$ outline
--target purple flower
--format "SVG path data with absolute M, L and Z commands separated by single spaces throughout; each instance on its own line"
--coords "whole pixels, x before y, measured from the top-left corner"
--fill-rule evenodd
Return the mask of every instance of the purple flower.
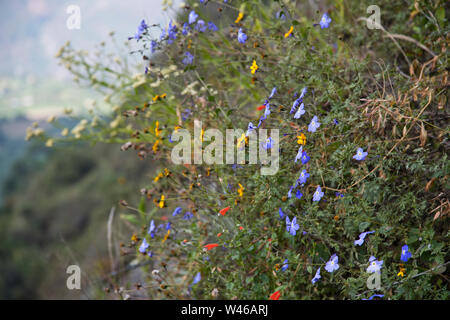
M 174 216 L 175 216 L 182 212 L 182 208 L 180 207 L 178 207 L 174 210 L 173 215 Z
M 145 238 L 144 238 L 142 243 L 139 248 L 139 252 L 144 253 L 146 252 L 149 247 L 149 244 Z
M 381 294 L 375 294 L 373 295 L 367 299 L 362 298 L 364 299 L 361 300 L 373 300 L 374 297 L 380 297 L 381 298 L 385 296 Z
M 353 159 L 360 161 L 365 159 L 368 153 L 363 150 L 362 148 L 358 148 L 357 151 L 357 152 L 353 157 Z
M 148 25 L 146 25 L 145 20 L 142 20 L 139 26 L 138 25 L 138 29 L 134 36 L 135 39 L 138 40 L 139 40 L 141 36 L 148 27 Z
M 313 285 L 315 283 L 321 278 L 320 273 L 320 266 L 317 270 L 315 275 L 313 279 L 311 281 Z
M 320 122 L 319 124 L 317 116 L 314 116 L 312 120 L 311 121 L 311 122 L 308 127 L 308 131 L 311 132 L 315 132 L 317 128 L 321 127 L 320 126 Z
M 294 119 L 299 119 L 305 112 L 304 108 L 304 104 L 302 102 L 299 107 L 294 116 Z
M 271 112 L 270 111 L 270 105 L 267 101 L 265 105 L 266 105 L 266 106 L 264 114 L 264 118 L 265 116 L 267 119 L 268 114 L 269 116 Z
M 184 220 L 190 220 L 193 216 L 194 215 L 190 212 L 186 212 L 183 217 Z
M 302 199 L 301 198 L 303 195 L 300 190 L 297 190 L 296 192 L 296 196 L 298 199 Z
M 196 25 L 195 28 L 197 31 L 204 32 L 208 29 L 207 28 L 206 24 L 204 20 L 198 20 Z
M 187 108 L 184 110 L 185 111 L 181 113 L 182 119 L 184 121 L 186 121 L 189 116 L 190 116 L 191 112 L 191 110 Z
M 306 164 L 310 159 L 310 157 L 308 156 L 306 151 L 303 151 L 302 153 L 301 160 L 302 164 Z
M 330 272 L 330 273 L 335 271 L 339 269 L 338 260 L 338 256 L 335 254 L 334 254 L 329 258 L 331 259 L 327 262 L 325 267 L 326 271 Z
M 283 272 L 287 270 L 289 265 L 288 264 L 288 259 L 285 259 L 283 263 L 284 263 L 282 267 L 281 266 L 281 271 L 283 271 Z
M 157 43 L 155 40 L 152 40 L 150 43 L 150 49 L 151 53 L 154 53 L 156 51 Z
M 295 186 L 291 186 L 288 192 L 288 198 L 291 198 L 292 196 L 292 191 L 294 187 Z
M 293 236 L 297 235 L 296 234 L 296 232 L 299 228 L 299 226 L 296 222 L 296 218 L 295 216 L 291 222 L 288 216 L 286 216 L 286 230 Z
M 276 87 L 274 87 L 271 92 L 271 93 L 268 98 L 269 99 L 271 99 L 276 93 Z
M 185 58 L 183 58 L 182 63 L 186 65 L 189 65 L 193 63 L 194 56 L 189 52 L 185 52 Z
M 169 38 L 168 43 L 171 44 L 176 38 L 177 29 L 176 25 L 172 24 L 172 19 L 169 23 L 168 30 L 168 36 Z
M 376 232 L 374 231 L 370 231 L 368 232 L 364 232 L 359 235 L 359 239 L 354 241 L 354 245 L 357 246 L 355 245 L 361 246 L 364 242 L 364 240 L 367 234 L 370 234 Z
M 336 125 L 340 124 L 339 123 L 336 119 L 333 119 L 333 123 Z
M 314 193 L 313 197 L 313 201 L 320 201 L 321 197 L 322 198 L 324 194 L 325 193 L 321 191 L 321 187 L 319 185 Z
M 266 141 L 266 143 L 262 145 L 263 147 L 263 148 L 267 150 L 272 148 L 273 144 L 273 140 L 270 136 Z
M 148 230 L 148 234 L 150 234 L 153 239 L 154 236 L 154 232 L 156 228 L 155 225 L 154 220 L 151 220 L 150 225 Z
M 295 160 L 295 163 L 301 158 L 303 153 L 302 146 L 300 146 L 297 153 Z
M 241 27 L 238 32 L 238 41 L 241 43 L 245 43 L 247 39 L 247 36 L 243 31 Z
M 188 23 L 185 23 L 184 22 L 183 27 L 182 31 L 181 31 L 184 36 L 188 35 L 189 32 L 191 28 L 190 28 Z
M 406 262 L 410 259 L 412 255 L 407 245 L 405 245 L 402 247 L 401 258 L 400 256 L 401 261 Z
M 328 13 L 324 13 L 320 21 L 320 23 L 321 29 L 326 28 L 328 28 L 331 21 L 332 21 L 327 14 Z
M 369 259 L 369 265 L 366 271 L 370 273 L 379 272 L 382 266 L 383 262 L 383 260 L 379 261 L 373 256 L 372 255 Z
M 208 29 L 212 31 L 217 31 L 219 30 L 217 26 L 212 22 L 208 22 Z
M 201 281 L 201 274 L 199 271 L 194 278 L 192 285 L 194 285 Z
M 281 208 L 279 208 L 279 214 L 281 220 L 284 216 L 285 215 Z
M 193 24 L 197 19 L 198 18 L 198 14 L 193 10 L 192 10 L 189 15 L 188 20 L 189 24 Z
M 303 169 L 300 174 L 299 177 L 298 182 L 302 184 L 306 183 L 308 177 L 310 177 L 309 173 L 307 173 L 306 169 Z
M 168 222 L 166 225 L 165 229 L 168 230 L 172 229 L 171 228 L 171 222 Z
M 249 122 L 248 127 L 248 129 L 246 133 L 246 136 L 247 138 L 256 127 L 254 126 L 252 122 Z

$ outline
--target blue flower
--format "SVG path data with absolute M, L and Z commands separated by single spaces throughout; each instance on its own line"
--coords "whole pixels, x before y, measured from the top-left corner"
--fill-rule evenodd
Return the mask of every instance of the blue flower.
M 280 221 L 284 216 L 285 215 L 281 208 L 279 208 L 279 213 L 280 219 L 279 217 Z
M 165 229 L 168 230 L 172 229 L 171 228 L 171 222 L 168 222 L 166 225 Z
M 188 35 L 188 34 L 190 30 L 189 24 L 188 23 L 184 23 L 183 26 L 183 27 L 182 31 L 181 31 L 184 36 Z
M 156 51 L 157 43 L 155 40 L 152 40 L 150 43 L 150 49 L 151 53 L 154 53 Z
M 321 191 L 321 187 L 319 185 L 314 193 L 313 197 L 313 201 L 320 201 L 321 197 L 322 198 L 324 194 L 325 193 Z
M 299 98 L 299 99 L 303 99 L 304 96 L 307 92 L 307 87 L 304 87 L 302 90 L 301 94 Z
M 181 113 L 182 119 L 184 121 L 186 121 L 189 116 L 190 116 L 191 112 L 191 110 L 187 108 L 184 110 L 185 111 Z
M 192 285 L 194 285 L 201 281 L 201 274 L 199 271 L 194 278 Z
M 194 215 L 190 212 L 186 212 L 183 217 L 184 220 L 188 220 L 192 218 L 193 216 Z
M 358 148 L 357 151 L 357 153 L 353 156 L 353 160 L 354 159 L 359 161 L 364 160 L 368 153 L 363 150 L 362 148 Z
M 290 113 L 291 114 L 295 112 L 295 110 L 300 103 L 300 100 L 298 99 L 296 99 L 293 104 L 291 108 Z
M 250 123 L 249 121 L 248 127 L 248 131 L 247 129 L 246 136 L 248 137 L 255 128 L 256 130 L 256 128 L 251 121 Z
M 369 259 L 369 265 L 366 271 L 370 273 L 379 272 L 382 266 L 383 262 L 383 260 L 379 261 L 373 256 L 372 255 Z
M 339 192 L 337 192 L 335 193 L 337 197 L 339 197 L 343 198 L 344 196 L 345 195 Z
M 273 144 L 273 140 L 270 136 L 266 141 L 266 143 L 262 145 L 263 147 L 263 148 L 267 150 L 272 148 Z
M 375 294 L 373 295 L 367 299 L 362 298 L 364 299 L 361 300 L 373 300 L 374 297 L 380 297 L 381 298 L 385 296 L 381 294 Z
M 217 31 L 219 30 L 217 26 L 212 22 L 208 22 L 208 26 L 209 30 L 213 31 Z
M 188 20 L 189 24 L 193 24 L 197 19 L 198 18 L 198 14 L 193 10 L 192 10 L 189 15 Z
M 268 98 L 269 99 L 271 99 L 276 93 L 276 87 L 274 87 L 271 92 L 271 93 Z
M 331 259 L 327 262 L 325 267 L 326 271 L 330 272 L 330 273 L 335 271 L 339 269 L 338 258 L 339 257 L 335 254 L 334 254 L 329 258 Z
M 297 190 L 296 192 L 296 196 L 298 199 L 302 199 L 301 198 L 303 195 L 300 190 Z
M 176 25 L 172 25 L 172 19 L 169 23 L 168 30 L 169 41 L 168 42 L 169 44 L 173 42 L 172 40 L 176 39 L 177 28 Z
M 295 160 L 295 163 L 302 157 L 303 153 L 302 146 L 300 146 L 297 153 Z
M 296 222 L 296 218 L 295 216 L 291 222 L 288 216 L 286 216 L 286 230 L 293 236 L 297 235 L 296 234 L 296 232 L 299 228 L 299 226 Z
M 185 52 L 185 57 L 182 61 L 183 64 L 188 65 L 193 63 L 194 56 L 189 52 Z
M 149 26 L 145 23 L 145 19 L 144 21 L 143 19 L 138 27 L 138 29 L 136 33 L 135 34 L 134 38 L 137 40 L 139 40 L 141 36 L 148 27 Z
M 281 271 L 283 271 L 283 272 L 287 270 L 289 265 L 288 264 L 288 259 L 285 259 L 283 263 L 283 266 L 281 267 Z
M 367 234 L 370 234 L 376 232 L 374 231 L 370 231 L 368 232 L 364 232 L 359 235 L 359 239 L 354 241 L 354 245 L 356 245 L 361 246 L 364 242 L 364 240 Z
M 339 123 L 336 119 L 333 119 L 333 123 L 336 125 L 340 124 Z
M 292 196 L 292 191 L 294 187 L 295 186 L 291 186 L 288 192 L 288 198 L 291 198 Z
M 198 20 L 196 25 L 195 28 L 197 31 L 204 32 L 208 29 L 207 28 L 206 24 L 204 20 Z
M 317 270 L 315 275 L 313 279 L 311 281 L 313 285 L 315 283 L 321 278 L 320 273 L 320 266 Z
M 238 41 L 241 43 L 245 43 L 247 39 L 247 36 L 243 31 L 241 27 L 238 32 Z
M 267 102 L 266 101 L 266 106 L 264 114 L 264 118 L 265 116 L 267 119 L 268 114 L 269 116 L 271 112 L 270 111 L 270 104 Z
M 174 210 L 173 215 L 174 216 L 175 216 L 182 212 L 183 209 L 180 207 L 178 207 Z
M 410 259 L 412 255 L 407 245 L 405 245 L 402 247 L 401 258 L 400 256 L 401 261 L 406 262 Z
M 146 240 L 145 238 L 144 238 L 142 243 L 139 248 L 139 252 L 144 253 L 146 252 L 149 246 L 149 244 Z
M 154 232 L 156 228 L 155 225 L 154 220 L 151 220 L 150 225 L 148 230 L 148 234 L 150 234 L 153 239 L 154 236 Z
M 311 121 L 311 122 L 308 127 L 308 131 L 311 132 L 315 132 L 317 128 L 321 127 L 320 126 L 320 122 L 319 124 L 317 116 L 314 116 L 312 120 Z
M 302 184 L 306 183 L 308 177 L 310 177 L 310 175 L 311 174 L 307 173 L 306 169 L 303 169 L 300 173 L 299 177 L 298 182 Z
M 326 28 L 328 28 L 331 21 L 332 21 L 327 14 L 328 13 L 324 13 L 320 21 L 320 23 L 321 29 Z
M 286 17 L 282 11 L 278 11 L 276 14 L 276 17 L 277 19 L 286 20 Z
M 302 102 L 299 107 L 294 116 L 294 119 L 299 119 L 305 112 L 304 108 L 304 104 Z
M 306 151 L 303 151 L 302 153 L 301 160 L 302 164 L 306 164 L 310 159 L 310 157 L 308 156 Z

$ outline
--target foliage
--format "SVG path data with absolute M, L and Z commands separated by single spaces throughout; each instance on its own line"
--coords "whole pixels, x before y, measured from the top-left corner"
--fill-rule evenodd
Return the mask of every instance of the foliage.
M 127 69 L 114 69 L 105 61 L 89 62 L 67 45 L 59 55 L 79 79 L 104 90 L 113 108 L 112 118 L 105 117 L 83 120 L 70 138 L 123 144 L 122 151 L 135 150 L 140 158 L 150 157 L 160 162 L 160 173 L 145 186 L 140 204 L 135 207 L 127 201 L 120 202 L 130 212 L 122 218 L 136 227 L 128 247 L 121 246 L 122 253 L 143 261 L 151 261 L 152 267 L 142 267 L 146 275 L 143 286 L 151 298 L 184 298 L 265 299 L 278 290 L 284 299 L 362 299 L 378 293 L 389 299 L 448 299 L 448 277 L 444 274 L 448 259 L 449 168 L 448 153 L 448 56 L 447 52 L 448 24 L 443 1 L 405 2 L 380 1 L 382 29 L 366 29 L 366 4 L 359 1 L 337 1 L 334 6 L 323 3 L 320 11 L 294 1 L 209 1 L 204 5 L 191 1 L 177 17 L 177 32 L 155 25 L 144 25 L 135 39 L 130 39 L 132 55 L 142 55 L 144 64 L 139 75 L 131 77 Z M 280 129 L 280 168 L 275 176 L 261 176 L 260 165 L 173 165 L 170 160 L 172 146 L 170 135 L 179 126 L 193 132 L 194 120 L 201 120 L 204 128 L 246 128 L 249 122 L 257 123 L 263 112 L 259 108 L 275 86 L 276 93 L 270 101 L 271 112 L 262 127 Z M 366 280 L 371 275 L 366 271 L 371 255 L 383 262 L 381 273 L 382 290 L 367 290 Z M 193 9 L 205 23 L 213 21 L 220 30 L 203 32 L 197 22 L 190 25 L 191 29 L 186 36 L 180 32 Z M 303 87 L 309 88 L 303 100 L 306 113 L 298 120 L 290 112 L 291 106 Z M 304 168 L 311 176 L 301 187 L 302 198 L 288 197 L 288 191 Z M 310 159 L 306 165 L 293 162 L 299 147 L 297 140 L 302 132 L 306 137 L 305 149 Z M 126 280 L 117 278 L 110 285 L 126 287 L 116 292 L 124 299 L 138 293 Z M 295 216 L 300 228 L 294 237 L 286 230 L 285 218 L 279 220 L 279 207 L 291 219 Z M 328 273 L 324 266 L 335 252 L 339 258 L 339 269 Z M 322 123 L 315 133 L 306 130 L 314 115 Z M 332 21 L 327 29 L 317 25 L 326 10 Z M 406 243 L 413 257 L 406 262 L 400 260 L 402 248 Z M 359 146 L 369 153 L 363 161 L 353 160 Z M 353 244 L 364 231 L 373 231 L 360 247 Z M 325 193 L 321 201 L 311 201 L 318 185 Z M 144 238 L 149 244 L 152 255 L 138 251 Z M 153 237 L 146 232 L 153 219 L 158 226 Z M 165 34 L 159 39 L 152 38 L 150 30 L 163 30 Z M 244 43 L 237 38 L 240 27 L 248 38 Z M 311 281 L 320 266 L 321 277 L 315 284 Z M 183 207 L 183 214 L 172 216 L 175 207 Z M 194 56 L 192 65 L 186 61 L 186 51 Z M 220 245 L 208 251 L 204 246 L 213 242 Z M 217 213 L 226 206 L 232 208 L 224 215 Z M 49 136 L 30 133 L 48 142 Z M 192 212 L 193 218 L 183 219 L 184 212 Z M 202 280 L 192 283 L 199 271 Z

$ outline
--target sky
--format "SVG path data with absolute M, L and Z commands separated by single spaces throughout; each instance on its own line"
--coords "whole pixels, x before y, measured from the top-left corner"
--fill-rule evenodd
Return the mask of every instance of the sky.
M 36 111 L 44 117 L 44 110 L 47 105 L 52 109 L 67 107 L 73 96 L 88 95 L 85 90 L 79 94 L 68 71 L 59 65 L 55 55 L 63 44 L 70 41 L 74 49 L 91 51 L 102 41 L 108 40 L 108 35 L 111 31 L 115 32 L 117 42 L 121 45 L 129 37 L 134 35 L 141 20 L 145 19 L 148 24 L 159 24 L 166 26 L 169 22 L 171 16 L 175 16 L 175 10 L 162 11 L 164 0 L 4 0 L 0 1 L 0 118 L 13 116 L 18 113 Z M 74 21 L 74 11 L 67 10 L 74 7 L 79 8 L 80 28 L 69 28 L 67 24 Z M 181 0 L 174 0 L 172 8 L 176 10 L 180 7 Z M 130 63 L 139 57 L 130 55 Z

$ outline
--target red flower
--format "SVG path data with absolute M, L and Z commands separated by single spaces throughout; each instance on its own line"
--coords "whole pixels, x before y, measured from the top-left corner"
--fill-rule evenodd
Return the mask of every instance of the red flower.
M 220 237 L 222 234 L 223 233 L 219 233 L 218 232 L 217 237 Z
M 278 291 L 274 292 L 270 297 L 269 300 L 279 300 L 281 293 L 280 295 L 280 291 Z
M 230 207 L 226 207 L 226 208 L 220 210 L 219 212 L 223 217 L 226 213 L 230 208 Z
M 258 109 L 256 110 L 260 111 L 265 108 L 267 107 L 264 105 L 262 105 L 256 108 Z
M 241 230 L 245 229 L 241 226 L 238 228 Z
M 219 244 L 215 243 L 211 243 L 213 244 L 208 244 L 203 247 L 206 248 L 208 251 L 214 248 L 219 246 Z

